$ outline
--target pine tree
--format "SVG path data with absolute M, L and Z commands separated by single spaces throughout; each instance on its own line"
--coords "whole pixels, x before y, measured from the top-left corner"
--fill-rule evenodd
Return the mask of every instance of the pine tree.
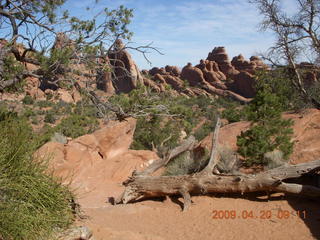
M 274 151 L 275 150 L 280 150 L 283 154 L 283 156 L 286 160 L 293 151 L 293 142 L 290 141 L 293 131 L 291 127 L 293 123 L 290 119 L 286 120 L 281 118 L 282 106 L 279 97 L 273 93 L 270 87 L 266 84 L 259 84 L 256 96 L 248 107 L 248 118 L 252 123 L 250 129 L 240 134 L 237 139 L 238 151 L 244 159 L 247 166 L 250 166 L 254 164 L 267 164 L 267 163 L 264 157 L 265 153 Z

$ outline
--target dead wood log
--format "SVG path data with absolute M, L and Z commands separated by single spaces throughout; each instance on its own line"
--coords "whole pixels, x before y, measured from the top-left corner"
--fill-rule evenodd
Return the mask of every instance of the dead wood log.
M 221 175 L 213 174 L 209 175 L 204 172 L 197 173 L 192 175 L 170 176 L 134 176 L 128 179 L 124 184 L 126 188 L 120 200 L 123 203 L 127 203 L 136 200 L 155 197 L 175 195 L 182 195 L 185 203 L 184 211 L 190 204 L 190 194 L 223 193 L 236 193 L 257 192 L 263 191 L 270 192 L 274 191 L 279 192 L 290 193 L 314 197 L 320 197 L 320 188 L 312 186 L 289 183 L 284 182 L 286 179 L 302 177 L 300 176 L 320 169 L 320 160 L 297 165 L 276 168 L 266 172 L 260 173 L 256 175 Z
M 143 171 L 135 174 L 138 175 L 149 175 L 151 174 L 160 168 L 167 165 L 170 161 L 172 159 L 176 157 L 182 153 L 188 150 L 191 150 L 196 142 L 196 139 L 193 137 L 195 136 L 191 136 L 183 142 L 182 143 L 181 145 L 175 148 L 166 156 L 164 158 L 154 162 L 150 165 Z
M 286 180 L 296 179 L 306 174 L 314 173 L 320 169 L 320 160 L 296 165 L 287 166 L 283 166 L 264 172 L 258 174 L 244 175 L 243 174 L 233 175 L 220 174 L 216 168 L 219 160 L 218 155 L 216 150 L 219 130 L 220 126 L 220 119 L 218 118 L 212 141 L 212 146 L 210 159 L 207 166 L 201 171 L 190 175 L 166 176 L 154 176 L 146 175 L 153 172 L 160 167 L 166 165 L 171 159 L 185 151 L 189 150 L 194 145 L 194 138 L 189 138 L 180 146 L 176 148 L 170 153 L 168 158 L 161 159 L 153 164 L 142 173 L 135 174 L 123 183 L 125 189 L 123 193 L 114 203 L 123 203 L 125 204 L 137 200 L 155 197 L 177 195 L 181 195 L 184 200 L 184 211 L 191 205 L 191 194 L 224 193 L 241 193 L 266 191 L 267 192 L 280 192 L 296 194 L 312 197 L 320 197 L 320 188 L 314 186 L 291 183 L 286 182 Z

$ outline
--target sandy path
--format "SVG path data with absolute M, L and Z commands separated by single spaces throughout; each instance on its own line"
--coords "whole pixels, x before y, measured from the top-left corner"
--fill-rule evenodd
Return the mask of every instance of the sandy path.
M 268 201 L 255 201 L 248 199 L 237 198 L 207 197 L 192 197 L 194 203 L 191 209 L 186 212 L 181 212 L 180 205 L 169 200 L 164 202 L 152 201 L 146 201 L 133 204 L 113 206 L 107 205 L 101 208 L 84 208 L 85 212 L 90 218 L 84 223 L 94 231 L 95 238 L 99 240 L 170 240 L 194 240 L 199 239 L 203 240 L 222 239 L 275 239 L 279 240 L 284 239 L 320 239 L 320 209 L 319 204 L 314 201 L 294 198 L 286 200 L 280 199 Z M 213 219 L 213 210 L 236 210 L 238 215 L 245 211 L 252 211 L 254 215 L 254 219 L 244 219 L 240 218 L 232 219 Z M 285 210 L 292 212 L 288 219 L 280 219 L 277 217 L 278 209 Z M 266 211 L 271 210 L 273 216 L 269 219 L 260 219 L 261 211 Z M 307 215 L 305 220 L 295 216 L 295 210 L 306 211 Z

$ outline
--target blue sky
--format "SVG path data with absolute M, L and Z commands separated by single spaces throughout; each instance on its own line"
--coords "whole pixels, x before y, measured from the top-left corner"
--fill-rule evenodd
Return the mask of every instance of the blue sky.
M 102 8 L 107 7 L 112 9 L 122 4 L 129 8 L 134 9 L 134 17 L 129 29 L 135 33 L 132 39 L 132 46 L 144 45 L 153 42 L 153 46 L 158 48 L 165 55 L 160 55 L 154 52 L 149 54 L 148 56 L 152 63 L 151 67 L 140 53 L 132 52 L 133 57 L 140 69 L 148 69 L 155 66 L 176 65 L 180 67 L 184 66 L 188 61 L 196 65 L 200 59 L 205 59 L 208 53 L 216 46 L 225 46 L 230 57 L 231 58 L 241 53 L 247 58 L 259 52 L 266 51 L 272 44 L 274 40 L 273 35 L 269 32 L 259 32 L 258 25 L 261 19 L 255 7 L 246 0 L 162 0 L 156 1 L 152 0 L 100 0 L 92 11 L 96 11 Z M 85 16 L 89 13 L 84 10 L 88 6 L 93 6 L 94 0 L 68 0 L 66 8 L 71 9 L 71 13 L 80 16 Z M 294 10 L 293 0 L 281 0 L 282 4 L 289 12 Z

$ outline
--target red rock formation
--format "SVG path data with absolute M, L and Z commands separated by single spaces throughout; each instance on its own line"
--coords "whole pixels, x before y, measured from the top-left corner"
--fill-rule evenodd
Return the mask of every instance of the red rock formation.
M 171 75 L 174 76 L 179 77 L 181 73 L 180 69 L 176 66 L 171 66 L 167 65 L 166 67 L 165 65 L 165 71 Z
M 203 94 L 203 91 L 198 91 L 194 88 L 203 88 L 210 94 L 224 96 L 228 96 L 243 102 L 247 102 L 251 100 L 245 98 L 252 98 L 255 94 L 254 83 L 255 81 L 254 76 L 256 69 L 268 69 L 267 65 L 263 63 L 261 59 L 255 56 L 251 56 L 250 61 L 244 59 L 243 55 L 235 56 L 231 63 L 224 47 L 216 47 L 209 54 L 207 60 L 200 60 L 200 63 L 194 67 L 189 63 L 182 69 L 181 74 L 177 67 L 167 65 L 165 68 L 159 68 L 155 67 L 149 70 L 149 74 L 153 76 L 155 81 L 164 86 L 167 84 L 172 86 L 177 92 L 186 94 L 190 96 Z M 192 88 L 187 91 L 183 87 L 183 83 L 180 79 L 187 80 Z
M 129 148 L 132 142 L 136 124 L 136 120 L 132 119 L 127 119 L 127 121 L 119 122 L 111 122 L 105 127 L 91 134 L 85 135 L 75 139 L 64 145 L 60 143 L 50 142 L 44 145 L 37 151 L 36 155 L 42 157 L 51 157 L 49 164 L 55 175 L 63 178 L 63 180 L 73 188 L 80 197 L 79 202 L 85 207 L 89 202 L 95 206 L 104 206 L 108 197 L 114 196 L 121 191 L 120 183 L 129 177 L 133 171 L 141 169 L 149 164 L 158 158 L 154 152 L 142 150 L 130 150 Z
M 255 68 L 256 70 L 256 66 L 255 62 L 251 61 L 249 61 L 245 60 L 243 56 L 240 54 L 232 59 L 231 64 L 237 69 L 235 70 L 241 71 L 245 71 L 250 73 L 254 73 Z
M 106 92 L 108 96 L 109 95 L 113 95 L 115 93 L 115 89 L 113 85 L 111 69 L 106 69 L 108 70 L 103 69 L 99 69 L 97 72 L 96 80 L 97 88 L 98 89 Z M 107 57 L 102 61 L 105 61 L 101 64 L 107 64 L 109 67 L 110 65 L 110 61 L 108 57 Z
M 53 45 L 52 49 L 57 49 L 70 48 L 74 48 L 74 42 L 63 32 L 59 32 L 61 33 L 57 33 L 55 41 Z
M 201 70 L 202 70 L 205 80 L 213 86 L 221 89 L 225 89 L 227 88 L 222 81 L 226 78 L 224 74 L 223 73 L 219 71 L 217 64 L 213 61 L 205 60 L 200 60 L 200 64 L 196 65 L 196 68 L 198 68 Z
M 249 98 L 251 98 L 255 96 L 255 92 L 254 86 L 255 82 L 254 75 L 244 71 L 241 71 L 241 72 L 233 77 L 234 82 L 231 84 L 230 85 L 232 91 L 239 94 L 244 97 Z
M 256 67 L 255 65 L 255 70 L 270 70 L 270 67 L 266 64 L 257 56 L 251 56 L 250 58 L 250 62 L 251 62 L 255 63 Z
M 149 87 L 155 91 L 159 93 L 159 92 L 163 92 L 164 88 L 162 88 L 150 79 L 149 79 L 145 77 L 143 78 L 144 84 L 144 85 Z
M 239 73 L 231 64 L 229 60 L 228 56 L 224 47 L 215 47 L 212 52 L 209 53 L 207 59 L 207 60 L 211 61 L 215 61 L 218 64 L 219 68 L 227 77 L 231 77 Z
M 179 92 L 184 90 L 184 83 L 180 78 L 169 75 L 164 75 L 163 77 L 166 83 L 170 85 L 171 85 L 174 90 L 179 91 Z
M 166 70 L 163 68 L 153 67 L 155 68 L 150 69 L 149 72 L 150 75 L 153 76 L 157 74 L 159 74 L 163 75 L 167 74 Z
M 204 76 L 202 72 L 199 68 L 193 67 L 191 63 L 188 63 L 182 70 L 181 74 L 181 78 L 188 81 L 190 84 L 190 86 L 198 86 L 205 82 Z
M 115 44 L 115 46 L 112 53 L 108 56 L 110 60 L 111 64 L 114 69 L 114 75 L 113 84 L 115 89 L 117 93 L 127 93 L 136 88 L 139 83 L 143 84 L 143 78 L 137 66 L 133 60 L 129 52 L 124 49 L 124 45 L 120 39 L 118 39 Z

